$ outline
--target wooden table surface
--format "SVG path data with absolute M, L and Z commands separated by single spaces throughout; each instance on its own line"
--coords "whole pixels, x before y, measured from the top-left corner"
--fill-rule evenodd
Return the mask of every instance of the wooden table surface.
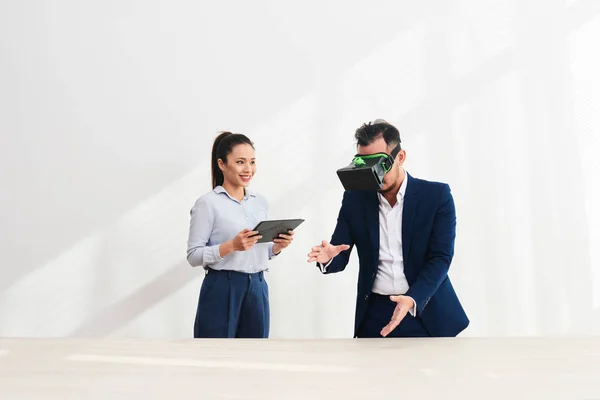
M 600 399 L 600 337 L 562 337 L 558 338 L 470 338 L 430 339 L 228 340 L 171 340 L 90 338 L 82 339 L 62 338 L 50 339 L 0 338 L 0 400 L 40 399 L 276 399 L 455 399 Z

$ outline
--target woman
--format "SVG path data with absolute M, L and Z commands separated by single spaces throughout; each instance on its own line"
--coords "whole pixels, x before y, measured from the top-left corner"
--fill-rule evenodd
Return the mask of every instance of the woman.
M 282 235 L 272 243 L 256 243 L 262 237 L 252 230 L 260 221 L 267 219 L 268 204 L 265 198 L 247 189 L 256 171 L 254 148 L 252 141 L 246 135 L 223 132 L 215 139 L 212 150 L 212 182 L 213 190 L 200 197 L 192 208 L 188 242 L 187 259 L 192 266 L 204 266 L 206 273 L 200 292 L 194 330 L 194 338 L 267 338 L 269 334 L 270 318 L 268 288 L 263 271 L 267 269 L 267 262 L 279 253 L 291 243 L 293 234 Z

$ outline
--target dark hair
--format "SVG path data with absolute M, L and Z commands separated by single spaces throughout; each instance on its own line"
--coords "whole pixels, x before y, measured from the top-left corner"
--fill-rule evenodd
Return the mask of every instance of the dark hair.
M 356 130 L 355 137 L 358 146 L 367 146 L 380 137 L 382 137 L 388 146 L 395 146 L 401 143 L 400 135 L 398 129 L 386 121 L 381 119 L 377 119 L 368 123 L 364 124 Z
M 254 144 L 249 138 L 242 134 L 236 134 L 229 132 L 221 132 L 215 139 L 213 144 L 212 151 L 211 167 L 212 177 L 212 183 L 213 189 L 217 186 L 224 184 L 224 176 L 218 165 L 218 160 L 221 159 L 223 163 L 227 163 L 227 155 L 231 153 L 232 149 L 237 145 L 242 144 L 248 144 L 254 148 Z

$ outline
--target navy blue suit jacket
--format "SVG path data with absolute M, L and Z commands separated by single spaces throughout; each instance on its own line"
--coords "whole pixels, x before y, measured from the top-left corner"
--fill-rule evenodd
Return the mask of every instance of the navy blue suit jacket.
M 402 244 L 404 264 L 404 272 L 410 288 L 406 294 L 415 300 L 417 308 L 417 315 L 431 335 L 437 337 L 454 337 L 468 326 L 469 320 L 455 292 L 448 276 L 448 272 L 454 253 L 456 218 L 454 202 L 448 184 L 415 179 L 407 173 L 408 180 L 404 200 L 402 222 Z M 365 313 L 378 267 L 380 239 L 379 218 L 379 201 L 376 191 L 345 191 L 335 230 L 330 241 L 334 245 L 348 244 L 351 248 L 337 255 L 326 268 L 326 274 L 344 271 L 353 247 L 357 249 L 359 261 L 359 271 L 355 317 L 354 336 L 356 336 Z

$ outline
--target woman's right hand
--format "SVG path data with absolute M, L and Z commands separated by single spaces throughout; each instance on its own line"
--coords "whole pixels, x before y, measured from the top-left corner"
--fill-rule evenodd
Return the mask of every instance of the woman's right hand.
M 246 251 L 252 248 L 256 243 L 262 236 L 257 234 L 259 233 L 257 231 L 253 231 L 247 228 L 238 233 L 232 241 L 233 249 L 235 251 Z

